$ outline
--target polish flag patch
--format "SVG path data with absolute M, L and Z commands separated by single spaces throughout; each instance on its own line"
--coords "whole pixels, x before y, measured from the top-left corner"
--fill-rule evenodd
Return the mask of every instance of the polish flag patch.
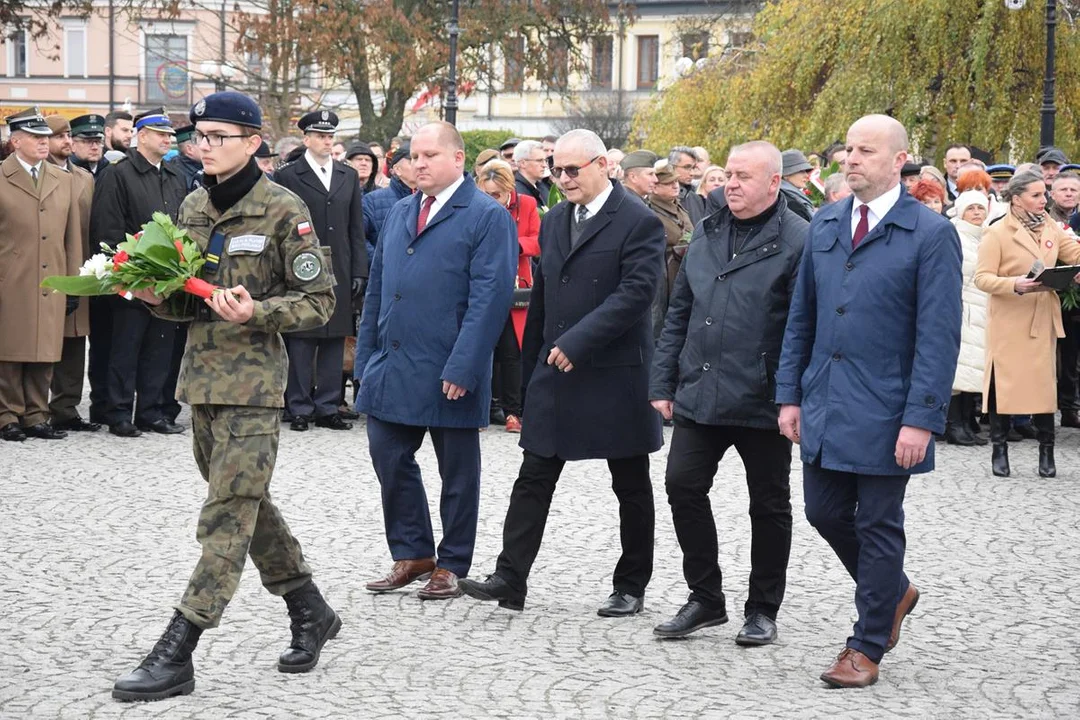
M 312 228 L 310 223 L 305 221 L 298 224 L 297 229 L 298 235 L 303 236 L 312 233 Z

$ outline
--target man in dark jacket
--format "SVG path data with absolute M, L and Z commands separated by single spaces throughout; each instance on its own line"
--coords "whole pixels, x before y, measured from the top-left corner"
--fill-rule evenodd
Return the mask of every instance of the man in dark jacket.
M 538 141 L 527 140 L 519 143 L 514 149 L 514 164 L 516 168 L 514 175 L 517 194 L 531 196 L 536 200 L 538 208 L 542 211 L 547 207 L 549 187 L 545 190 L 542 184 L 546 161 L 542 145 Z
M 165 398 L 165 388 L 170 385 L 171 361 L 177 328 L 177 323 L 153 317 L 142 303 L 129 301 L 116 295 L 93 298 L 91 304 L 90 418 L 92 422 L 108 424 L 112 433 L 122 437 L 138 437 L 143 429 L 165 434 L 181 433 L 183 429 L 169 419 L 167 408 L 173 398 Z M 175 221 L 180 205 L 187 193 L 183 176 L 163 158 L 170 148 L 174 131 L 163 108 L 143 112 L 134 119 L 139 144 L 106 172 L 99 175 L 94 192 L 90 223 L 91 249 L 104 242 L 114 246 L 125 240 L 125 234 L 136 234 L 155 212 L 163 212 Z
M 345 338 L 355 333 L 349 297 L 362 294 L 368 271 L 368 260 L 365 245 L 359 178 L 352 168 L 330 158 L 338 120 L 336 114 L 324 109 L 305 114 L 298 122 L 307 150 L 299 159 L 280 168 L 275 174 L 274 181 L 297 194 L 311 210 L 313 229 L 323 245 L 330 248 L 335 281 L 336 305 L 328 323 L 313 330 L 291 333 L 285 337 L 289 358 L 289 376 L 286 394 L 286 414 L 291 417 L 291 430 L 306 431 L 312 417 L 316 426 L 336 430 L 348 430 L 353 426 L 340 416 Z
M 685 146 L 676 146 L 670 152 L 668 159 L 678 178 L 680 189 L 678 200 L 687 212 L 694 227 L 704 218 L 706 204 L 704 198 L 698 195 L 693 185 L 693 174 L 698 162 L 698 158 L 692 147 Z
M 395 150 L 387 160 L 391 177 L 390 186 L 373 191 L 363 198 L 364 233 L 369 265 L 373 259 L 379 234 L 390 208 L 400 200 L 411 195 L 415 188 L 415 175 L 410 154 L 410 143 L 406 140 Z
M 558 139 L 552 173 L 566 198 L 543 217 L 540 230 L 541 264 L 536 271 L 523 341 L 523 380 L 527 388 L 521 445 L 525 456 L 513 489 L 503 529 L 503 547 L 494 573 L 482 582 L 462 580 L 459 587 L 468 595 L 516 610 L 523 610 L 529 572 L 540 548 L 553 492 L 566 461 L 605 458 L 612 475 L 612 485 L 620 506 L 622 555 L 613 573 L 613 591 L 597 612 L 607 618 L 641 613 L 653 563 L 654 512 L 648 454 L 662 447 L 660 417 L 647 402 L 648 374 L 654 343 L 649 309 L 660 280 L 665 245 L 663 225 L 644 204 L 608 177 L 605 144 L 590 130 L 573 130 Z
M 190 191 L 201 185 L 201 180 L 203 167 L 201 160 L 201 150 L 194 138 L 195 130 L 194 124 L 177 128 L 175 137 L 177 145 L 178 153 L 170 162 L 184 176 L 186 188 Z M 196 177 L 200 178 L 199 185 L 194 185 Z
M 109 162 L 103 158 L 104 150 L 103 144 L 105 121 L 105 117 L 94 114 L 89 114 L 74 118 L 71 122 L 71 132 L 73 141 L 71 162 L 91 173 L 95 178 L 99 177 L 102 169 L 110 166 Z
M 732 148 L 728 161 L 727 207 L 705 219 L 696 229 L 675 284 L 653 365 L 650 392 L 653 406 L 676 425 L 668 458 L 666 486 L 677 536 L 684 555 L 683 570 L 692 594 L 677 616 L 653 630 L 660 637 L 681 637 L 728 620 L 717 553 L 717 532 L 708 496 L 720 461 L 732 445 L 745 462 L 749 494 L 752 535 L 750 587 L 745 607 L 745 624 L 735 640 L 740 645 L 765 645 L 776 641 L 776 616 L 783 598 L 792 531 L 790 488 L 791 442 L 777 433 L 778 410 L 773 400 L 776 367 L 808 223 L 790 209 L 780 189 L 781 153 L 770 143 L 754 142 Z
M 812 219 L 814 211 L 813 205 L 803 191 L 808 183 L 813 167 L 802 152 L 796 149 L 790 149 L 782 152 L 783 162 L 782 176 L 780 191 L 785 197 L 789 208 L 808 222 Z

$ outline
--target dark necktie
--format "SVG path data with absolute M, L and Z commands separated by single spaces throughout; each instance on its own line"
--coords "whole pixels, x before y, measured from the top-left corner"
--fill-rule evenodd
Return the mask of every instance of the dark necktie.
M 852 240 L 852 249 L 857 248 L 861 241 L 865 238 L 869 231 L 868 214 L 868 205 L 860 205 L 860 218 L 855 229 Z
M 31 173 L 32 181 L 35 188 L 38 184 L 38 167 L 32 167 L 30 171 Z
M 435 200 L 435 196 L 426 196 L 423 201 L 419 214 L 417 224 L 417 236 L 421 233 L 426 226 L 431 208 Z
M 578 205 L 576 212 L 576 221 L 579 226 L 586 221 L 588 213 L 587 207 L 583 205 Z

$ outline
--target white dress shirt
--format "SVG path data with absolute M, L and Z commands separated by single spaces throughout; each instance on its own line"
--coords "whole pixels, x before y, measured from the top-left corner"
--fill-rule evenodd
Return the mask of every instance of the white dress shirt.
M 325 188 L 329 194 L 333 166 L 333 159 L 328 159 L 325 165 L 320 165 L 310 151 L 306 150 L 304 155 L 305 159 Z
M 31 165 L 25 162 L 22 158 L 15 154 L 16 158 L 30 176 L 33 177 L 32 168 L 36 168 L 39 181 L 42 177 L 43 163 L 45 161 L 40 161 L 35 165 Z
M 853 238 L 861 215 L 859 208 L 864 205 L 868 205 L 868 234 L 872 231 L 899 200 L 901 193 L 901 187 L 899 183 L 890 190 L 868 203 L 864 203 L 854 196 L 851 219 L 851 234 Z
M 596 216 L 606 202 L 608 198 L 613 190 L 613 185 L 609 183 L 605 190 L 604 190 L 591 201 L 585 205 L 586 213 L 584 220 L 590 219 Z M 576 206 L 575 209 L 575 219 L 577 214 Z
M 461 176 L 452 184 L 436 195 L 434 197 L 435 199 L 429 211 L 425 227 L 433 220 L 439 211 L 449 200 L 461 185 L 464 181 L 464 176 Z M 430 196 L 424 195 L 421 201 L 421 205 Z

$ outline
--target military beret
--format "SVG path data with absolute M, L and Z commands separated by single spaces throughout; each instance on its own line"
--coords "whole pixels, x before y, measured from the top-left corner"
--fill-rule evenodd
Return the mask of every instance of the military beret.
M 69 121 L 61 115 L 50 115 L 45 118 L 48 125 L 53 136 L 61 134 L 66 132 L 70 132 L 71 127 Z
M 174 135 L 176 131 L 173 128 L 170 120 L 163 107 L 158 107 L 146 111 L 134 117 L 134 128 L 137 130 L 148 129 L 167 134 Z
M 520 138 L 512 137 L 505 141 L 497 148 L 501 151 L 511 148 L 515 147 L 521 142 Z
M 47 136 L 52 135 L 52 131 L 37 106 L 28 109 L 7 117 L 6 122 L 11 132 L 21 131 L 36 135 L 40 135 Z
M 400 161 L 409 157 L 410 155 L 410 141 L 406 140 L 395 150 L 388 160 L 388 167 L 393 167 Z
M 195 134 L 195 126 L 192 124 L 176 128 L 176 139 L 177 143 L 192 142 Z
M 657 161 L 654 165 L 658 184 L 668 184 L 677 181 L 677 176 L 674 168 L 666 158 Z
M 914 162 L 905 162 L 901 169 L 901 177 L 911 177 L 920 175 L 922 167 L 922 165 Z
M 74 118 L 71 122 L 71 131 L 73 136 L 77 137 L 96 138 L 100 138 L 104 136 L 105 117 L 95 114 L 88 114 Z
M 993 180 L 1009 180 L 1015 175 L 1015 167 L 1008 164 L 996 164 L 987 167 L 986 171 Z
M 218 121 L 257 129 L 261 129 L 262 123 L 261 111 L 257 103 L 250 97 L 242 93 L 234 91 L 223 91 L 210 94 L 198 102 L 192 107 L 189 118 L 194 125 L 200 121 Z
M 638 150 L 626 154 L 620 163 L 620 166 L 624 171 L 639 168 L 653 168 L 659 158 L 655 153 L 647 150 Z
M 314 132 L 326 134 L 331 134 L 335 133 L 339 122 L 338 116 L 333 112 L 326 110 L 318 110 L 306 114 L 299 119 L 297 126 L 303 133 Z
M 262 139 L 259 149 L 255 153 L 255 158 L 271 158 L 276 157 L 272 150 L 272 149 L 265 139 Z

